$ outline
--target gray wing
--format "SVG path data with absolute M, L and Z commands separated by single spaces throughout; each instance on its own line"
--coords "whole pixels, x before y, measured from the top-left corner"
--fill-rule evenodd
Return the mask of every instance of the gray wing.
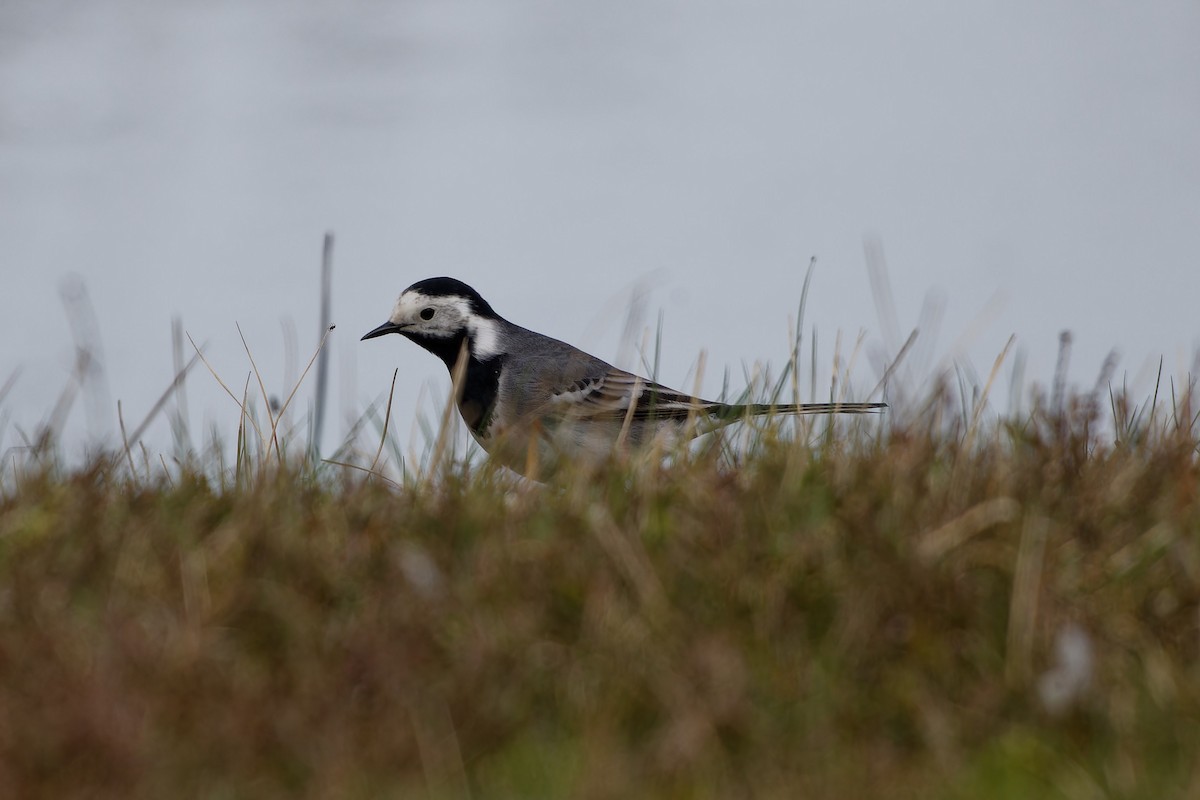
M 553 393 L 547 407 L 548 411 L 579 419 L 612 420 L 683 420 L 692 414 L 707 414 L 715 410 L 719 405 L 690 396 L 620 369 L 606 365 L 604 372 L 579 379 Z
M 686 419 L 690 413 L 710 413 L 719 405 L 698 399 L 627 372 L 566 343 L 512 325 L 509 360 L 506 366 L 506 385 L 501 388 L 515 419 L 534 417 L 547 420 L 572 418 L 577 421 L 590 421 L 668 419 Z
M 613 419 L 639 421 L 683 421 L 694 416 L 710 416 L 724 424 L 749 416 L 793 414 L 859 414 L 875 412 L 887 408 L 886 403 L 868 402 L 808 403 L 796 404 L 754 403 L 728 404 L 705 400 L 679 392 L 622 370 L 610 367 L 598 375 L 577 380 L 569 388 L 554 392 L 549 405 L 560 413 L 584 419 Z

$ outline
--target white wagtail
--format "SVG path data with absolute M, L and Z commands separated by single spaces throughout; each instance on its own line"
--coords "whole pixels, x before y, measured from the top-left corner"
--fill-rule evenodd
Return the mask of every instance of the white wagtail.
M 749 416 L 783 414 L 863 413 L 885 408 L 885 403 L 728 404 L 695 398 L 617 368 L 562 341 L 525 329 L 504 319 L 470 286 L 454 278 L 440 277 L 417 282 L 401 293 L 388 320 L 363 336 L 363 340 L 397 332 L 444 360 L 455 382 L 457 406 L 472 435 L 487 452 L 508 467 L 532 477 L 559 456 L 604 455 L 622 441 L 632 446 L 644 445 L 659 434 L 695 436 Z

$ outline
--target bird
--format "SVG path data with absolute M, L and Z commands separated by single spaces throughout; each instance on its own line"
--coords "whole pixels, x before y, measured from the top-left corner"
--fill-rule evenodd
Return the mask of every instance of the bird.
M 400 294 L 387 321 L 366 333 L 362 341 L 394 333 L 405 337 L 441 359 L 452 374 L 457 408 L 472 436 L 491 457 L 517 473 L 536 479 L 569 460 L 602 458 L 619 447 L 639 447 L 658 437 L 690 438 L 748 417 L 777 414 L 871 413 L 888 407 L 881 402 L 778 404 L 716 402 L 691 396 L 614 366 L 567 343 L 514 324 L 503 317 L 472 287 L 452 277 L 435 277 L 415 282 Z

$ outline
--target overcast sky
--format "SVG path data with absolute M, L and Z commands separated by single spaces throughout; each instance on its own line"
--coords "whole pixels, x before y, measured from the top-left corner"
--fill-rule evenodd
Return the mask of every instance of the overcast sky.
M 178 315 L 223 379 L 239 393 L 250 369 L 234 323 L 240 324 L 272 393 L 286 395 L 287 363 L 305 362 L 318 338 L 318 272 L 322 234 L 336 232 L 329 451 L 400 368 L 393 414 L 406 442 L 419 406 L 428 412 L 449 387 L 442 363 L 398 336 L 359 344 L 361 334 L 385 320 L 397 293 L 416 280 L 445 273 L 472 283 L 505 317 L 631 367 L 639 363 L 619 341 L 632 294 L 642 290 L 648 326 L 665 314 L 660 380 L 691 389 L 697 355 L 706 352 L 705 392 L 719 393 L 725 368 L 739 386 L 745 364 L 783 365 L 806 265 L 818 258 L 805 326 L 816 327 L 823 371 L 841 331 L 844 352 L 864 330 L 871 353 L 893 353 L 928 305 L 945 309 L 939 326 L 926 326 L 911 381 L 958 363 L 985 375 L 1012 333 L 1028 360 L 1028 379 L 1049 382 L 1061 329 L 1074 331 L 1073 380 L 1090 387 L 1109 351 L 1117 348 L 1133 389 L 1146 391 L 1160 354 L 1173 375 L 1190 369 L 1200 336 L 1200 5 L 1194 2 L 739 2 L 431 0 L 400 2 L 5 2 L 0 12 L 0 384 L 18 374 L 0 409 L 0 448 L 37 429 L 69 381 L 74 349 L 70 323 L 88 331 L 81 304 L 64 307 L 59 293 L 85 287 L 96 317 L 104 370 L 69 418 L 68 445 L 115 441 L 117 400 L 132 427 L 172 380 L 171 319 Z M 203 368 L 187 381 L 191 426 L 235 437 L 238 409 Z M 868 277 L 865 241 L 881 242 L 894 295 L 898 332 L 879 314 Z M 857 392 L 870 391 L 878 372 L 864 353 L 855 369 Z M 152 451 L 169 449 L 170 432 L 162 419 L 145 438 Z M 287 325 L 298 331 L 298 355 L 288 356 Z

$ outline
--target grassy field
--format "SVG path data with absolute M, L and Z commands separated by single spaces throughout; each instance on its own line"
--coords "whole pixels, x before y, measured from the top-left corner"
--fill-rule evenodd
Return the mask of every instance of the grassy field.
M 649 797 L 1179 798 L 1200 796 L 1200 489 L 1195 420 L 1185 398 L 1139 414 L 1105 395 L 1044 402 L 1019 419 L 974 425 L 938 399 L 923 412 L 753 437 L 748 447 L 690 452 L 674 460 L 623 459 L 537 486 L 477 463 L 447 459 L 430 475 L 393 484 L 360 471 L 261 456 L 224 471 L 208 465 L 157 471 L 125 453 L 68 470 L 37 454 L 6 466 L 0 503 L 0 797 L 115 797 L 558 798 Z

